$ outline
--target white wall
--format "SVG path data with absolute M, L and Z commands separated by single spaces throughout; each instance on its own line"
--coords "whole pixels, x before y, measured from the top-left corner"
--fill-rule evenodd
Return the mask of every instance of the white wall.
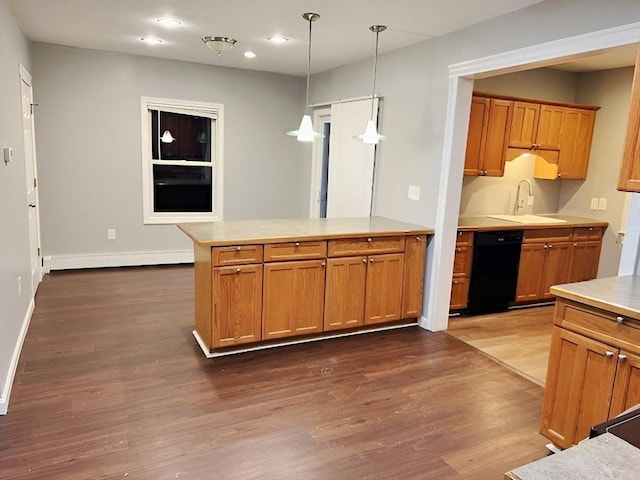
M 163 97 L 224 104 L 224 219 L 304 217 L 308 211 L 305 204 L 308 189 L 299 180 L 303 168 L 299 143 L 284 133 L 297 127 L 303 110 L 305 81 L 299 77 L 208 66 L 160 59 L 40 44 L 33 44 L 34 99 L 39 105 L 35 121 L 41 207 L 42 247 L 45 256 L 54 256 L 186 250 L 192 249 L 190 240 L 173 225 L 142 225 L 140 96 Z M 117 229 L 117 240 L 109 241 L 106 234 L 108 227 Z
M 0 0 L 0 147 L 12 147 L 14 152 L 14 161 L 7 165 L 0 159 L 0 219 L 2 223 L 0 237 L 0 412 L 5 411 L 12 377 L 12 360 L 17 354 L 20 347 L 20 333 L 23 323 L 29 312 L 30 302 L 34 294 L 30 289 L 30 269 L 26 185 L 22 123 L 20 80 L 18 74 L 20 63 L 30 71 L 31 67 L 29 42 L 19 28 L 14 16 L 5 0 Z M 18 294 L 18 276 L 24 280 L 22 294 Z
M 623 153 L 633 74 L 633 67 L 581 74 L 577 86 L 576 101 L 602 106 L 597 113 L 588 172 L 587 181 L 563 180 L 560 194 L 559 213 L 588 217 L 609 222 L 609 227 L 605 233 L 599 268 L 599 277 L 613 276 L 617 275 L 622 246 L 617 240 L 617 234 L 623 222 L 624 205 L 627 194 L 616 190 L 620 165 Z M 607 211 L 590 211 L 590 201 L 594 197 L 607 199 Z

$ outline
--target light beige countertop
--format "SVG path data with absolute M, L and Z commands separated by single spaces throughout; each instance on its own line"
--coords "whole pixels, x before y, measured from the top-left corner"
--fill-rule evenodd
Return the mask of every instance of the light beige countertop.
M 550 228 L 570 228 L 584 226 L 600 226 L 605 227 L 609 224 L 603 221 L 580 217 L 552 214 L 547 215 L 535 215 L 538 217 L 548 217 L 552 219 L 560 219 L 566 221 L 562 223 L 558 223 L 551 221 L 548 223 L 540 223 L 530 224 L 513 222 L 489 217 L 485 215 L 477 216 L 460 216 L 458 220 L 458 230 L 463 231 L 502 230 L 522 230 Z
M 559 297 L 575 301 L 631 318 L 640 320 L 640 276 L 620 276 L 595 279 L 582 282 L 552 286 L 550 292 Z
M 329 238 L 333 239 L 372 235 L 381 236 L 391 236 L 401 234 L 434 234 L 433 228 L 393 220 L 382 217 L 356 217 L 358 218 L 303 219 L 285 219 L 230 221 L 178 224 L 178 227 L 196 243 L 204 245 L 239 245 L 257 243 L 272 243 L 301 240 L 325 239 Z
M 605 433 L 561 452 L 544 458 L 513 470 L 506 477 L 521 480 L 557 479 L 572 480 L 638 480 L 640 470 L 640 450 L 629 443 L 609 433 Z

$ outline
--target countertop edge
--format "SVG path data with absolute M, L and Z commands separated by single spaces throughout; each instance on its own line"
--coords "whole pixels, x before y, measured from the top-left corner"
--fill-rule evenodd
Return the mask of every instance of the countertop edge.
M 587 227 L 591 226 L 596 227 L 608 227 L 610 223 L 603 221 L 584 218 L 579 221 L 568 221 L 564 223 L 541 223 L 531 224 L 510 222 L 491 219 L 492 225 L 457 225 L 457 231 L 476 231 L 499 230 L 534 230 L 554 228 L 566 228 Z M 550 218 L 562 218 L 562 216 L 556 216 Z M 488 217 L 477 217 L 485 219 Z M 471 217 L 463 217 L 466 218 L 473 218 Z

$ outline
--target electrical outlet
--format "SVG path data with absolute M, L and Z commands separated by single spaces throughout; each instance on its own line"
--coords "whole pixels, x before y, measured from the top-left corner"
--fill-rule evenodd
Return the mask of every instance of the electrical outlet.
M 418 186 L 412 186 L 410 185 L 408 189 L 408 198 L 412 200 L 419 201 L 420 197 L 420 187 Z
M 598 208 L 598 198 L 593 197 L 592 199 L 591 197 L 590 208 L 592 210 L 597 210 Z
M 22 293 L 22 277 L 20 276 L 18 276 L 18 294 L 21 295 Z
M 605 198 L 599 198 L 598 205 L 598 210 L 603 211 L 605 211 L 607 207 L 607 199 Z
M 115 240 L 116 238 L 116 229 L 107 229 L 107 239 L 110 240 Z

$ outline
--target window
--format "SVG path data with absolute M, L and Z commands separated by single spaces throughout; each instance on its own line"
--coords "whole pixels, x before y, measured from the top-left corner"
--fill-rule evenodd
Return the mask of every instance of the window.
M 143 178 L 143 212 L 145 224 L 209 221 L 222 220 L 222 130 L 223 105 L 157 98 L 142 97 L 142 156 Z

